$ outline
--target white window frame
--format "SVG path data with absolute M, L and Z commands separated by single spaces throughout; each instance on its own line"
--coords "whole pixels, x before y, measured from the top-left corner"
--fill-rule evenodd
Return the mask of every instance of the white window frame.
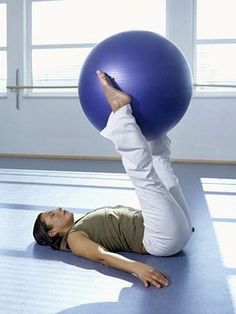
M 32 46 L 28 39 L 31 39 L 31 26 L 28 21 L 31 21 L 31 0 L 22 0 L 18 1 L 12 0 L 0 0 L 1 3 L 7 3 L 7 85 L 15 85 L 16 68 L 19 68 L 20 75 L 19 80 L 19 85 L 31 85 L 31 71 L 32 57 L 31 48 L 39 48 L 36 45 Z M 197 0 L 166 0 L 166 36 L 178 46 L 184 53 L 191 67 L 193 75 L 193 82 L 196 83 L 196 50 L 197 44 L 201 42 L 196 40 L 196 25 L 197 19 L 196 12 Z M 195 87 L 193 89 L 193 97 L 198 97 L 217 98 L 221 97 L 226 98 L 236 98 L 236 88 L 234 92 L 219 92 L 213 91 L 209 92 L 197 91 Z M 20 93 L 23 98 L 37 97 L 42 98 L 78 98 L 77 91 L 75 88 L 75 93 L 61 93 L 60 95 L 51 93 L 47 95 L 40 93 L 36 94 L 25 91 Z M 50 45 L 40 46 L 41 48 L 52 47 L 62 48 L 71 47 L 86 47 L 87 44 L 78 44 L 76 45 Z M 14 97 L 14 93 L 8 91 L 7 96 Z M 36 0 L 39 1 L 46 1 L 44 0 Z
M 62 44 L 32 45 L 32 2 L 38 2 L 51 1 L 49 0 L 26 0 L 26 21 L 27 25 L 26 30 L 26 34 L 25 55 L 26 53 L 25 62 L 25 72 L 24 79 L 25 85 L 32 85 L 32 49 L 63 48 L 92 48 L 98 43 L 90 43 L 68 44 Z M 33 93 L 29 90 L 24 90 L 24 96 L 32 97 L 36 96 L 43 97 L 71 97 L 78 97 L 78 93 L 76 89 L 75 92 L 66 92 L 66 88 L 64 93 L 60 92 L 60 96 L 57 94 L 51 92 L 47 93 L 40 93 L 33 92 Z M 167 17 L 166 19 L 166 33 L 167 31 Z M 168 0 L 165 1 L 168 2 Z
M 197 46 L 201 44 L 236 44 L 236 39 L 197 39 L 197 1 L 199 0 L 192 0 L 193 2 L 193 51 L 192 49 L 193 55 L 192 71 L 193 73 L 193 80 L 195 84 L 199 82 L 196 81 L 197 75 Z M 235 98 L 236 96 L 236 88 L 235 86 L 234 91 L 230 90 L 228 92 L 226 91 L 216 91 L 218 90 L 210 91 L 199 91 L 195 85 L 193 88 L 193 96 L 201 98 L 209 97 L 210 98 Z
M 6 53 L 6 60 L 8 60 L 7 56 L 8 46 L 7 39 L 6 41 L 6 46 L 4 47 L 0 47 L 0 51 L 5 51 Z M 8 5 L 7 0 L 0 0 L 0 4 L 6 4 L 6 16 L 8 11 Z M 7 89 L 6 92 L 0 92 L 0 98 L 5 98 L 7 95 Z M 6 21 L 8 21 L 8 16 L 7 16 L 6 17 Z M 8 32 L 8 28 L 6 28 L 7 30 Z M 7 62 L 8 64 L 8 61 Z
M 93 48 L 97 43 L 90 43 L 68 44 L 57 44 L 35 45 L 32 44 L 32 2 L 40 2 L 51 1 L 49 0 L 26 0 L 26 20 L 25 22 L 27 26 L 26 28 L 26 32 L 25 55 L 26 55 L 25 62 L 25 74 L 24 79 L 25 85 L 33 86 L 32 77 L 32 49 L 48 49 L 53 48 L 57 49 L 64 48 Z M 69 96 L 73 97 L 77 97 L 78 93 L 76 88 L 74 92 L 67 92 L 65 88 L 65 91 L 59 95 L 54 92 L 42 93 L 38 92 L 33 92 L 33 94 L 31 90 L 25 90 L 24 96 L 30 96 L 51 97 L 65 97 Z

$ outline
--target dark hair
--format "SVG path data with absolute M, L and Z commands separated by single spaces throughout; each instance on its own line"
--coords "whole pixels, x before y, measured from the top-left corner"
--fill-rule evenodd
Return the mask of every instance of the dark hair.
M 62 242 L 62 237 L 58 235 L 51 237 L 48 234 L 48 230 L 49 232 L 52 228 L 52 227 L 47 225 L 45 222 L 41 221 L 41 217 L 42 213 L 40 213 L 37 218 L 34 225 L 33 230 L 33 234 L 34 238 L 39 245 L 45 246 L 49 245 L 52 249 L 56 250 L 60 250 L 61 240 Z

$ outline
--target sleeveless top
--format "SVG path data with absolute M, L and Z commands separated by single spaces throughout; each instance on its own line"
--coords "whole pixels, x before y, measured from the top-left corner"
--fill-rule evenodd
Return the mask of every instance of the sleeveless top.
M 61 244 L 60 249 L 63 251 L 71 251 L 67 242 L 67 238 L 70 233 L 77 231 L 82 231 L 86 232 L 91 240 L 99 244 L 100 244 L 111 252 L 122 251 L 142 253 L 142 245 L 144 230 L 143 219 L 141 210 L 134 209 L 129 207 L 119 205 L 114 207 L 102 207 L 88 213 L 76 221 L 72 227 L 63 238 Z

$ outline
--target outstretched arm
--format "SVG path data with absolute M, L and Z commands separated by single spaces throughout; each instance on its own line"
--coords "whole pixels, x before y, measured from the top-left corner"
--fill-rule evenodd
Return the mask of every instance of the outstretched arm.
M 72 232 L 68 237 L 68 242 L 69 246 L 74 254 L 103 264 L 135 275 L 141 280 L 145 287 L 148 287 L 150 284 L 155 286 L 158 288 L 168 285 L 168 279 L 162 273 L 151 266 L 146 264 L 129 259 L 118 254 L 110 252 L 99 244 L 89 239 L 88 236 L 81 232 Z

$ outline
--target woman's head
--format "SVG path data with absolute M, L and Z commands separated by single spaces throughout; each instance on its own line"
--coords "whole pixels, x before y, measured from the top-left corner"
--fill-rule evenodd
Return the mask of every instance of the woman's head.
M 74 224 L 74 217 L 72 213 L 61 208 L 57 208 L 57 209 L 45 212 L 39 214 L 35 222 L 33 230 L 33 235 L 38 244 L 43 245 L 49 245 L 56 250 L 60 250 L 61 241 L 63 237 Z

